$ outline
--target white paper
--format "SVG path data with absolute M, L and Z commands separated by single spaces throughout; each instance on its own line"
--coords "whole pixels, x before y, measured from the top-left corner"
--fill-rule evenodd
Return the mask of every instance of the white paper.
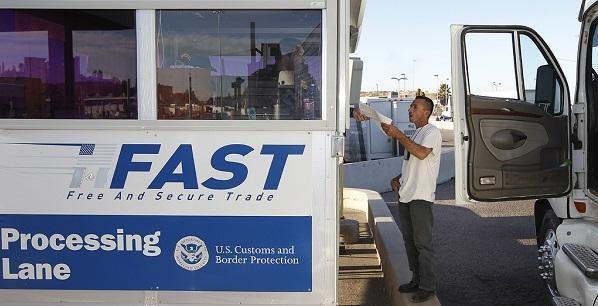
M 363 114 L 368 117 L 375 122 L 379 129 L 384 133 L 384 132 L 381 126 L 381 122 L 387 124 L 391 124 L 392 120 L 389 118 L 380 113 L 367 104 L 363 103 L 359 103 L 359 111 Z

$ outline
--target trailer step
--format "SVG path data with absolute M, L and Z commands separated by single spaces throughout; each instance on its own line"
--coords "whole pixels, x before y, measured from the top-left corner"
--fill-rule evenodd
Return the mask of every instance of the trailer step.
M 586 276 L 592 279 L 598 279 L 598 255 L 593 250 L 586 246 L 577 244 L 573 244 L 565 243 L 562 247 L 564 251 L 568 256 L 581 270 Z
M 575 300 L 567 297 L 562 297 L 558 296 L 560 297 L 553 297 L 552 301 L 552 305 L 555 306 L 581 306 L 581 304 Z

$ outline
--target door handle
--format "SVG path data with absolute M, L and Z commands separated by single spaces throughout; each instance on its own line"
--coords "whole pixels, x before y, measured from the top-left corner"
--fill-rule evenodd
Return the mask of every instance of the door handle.
M 504 150 L 511 150 L 516 149 L 520 147 L 525 143 L 527 139 L 527 135 L 522 132 L 518 130 L 508 129 L 504 129 L 497 132 L 492 135 L 490 141 L 493 146 L 499 149 Z
M 502 111 L 505 112 L 511 112 L 515 111 L 511 108 L 504 107 L 499 109 Z

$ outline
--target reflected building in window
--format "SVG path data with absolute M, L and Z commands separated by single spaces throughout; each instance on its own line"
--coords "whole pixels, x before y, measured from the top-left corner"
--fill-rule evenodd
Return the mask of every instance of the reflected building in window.
M 136 93 L 136 57 L 135 16 L 132 10 L 5 10 L 0 10 L 0 45 L 4 46 L 0 53 L 0 118 L 33 118 L 37 119 L 52 118 L 94 118 L 127 119 L 137 117 Z
M 159 119 L 270 120 L 282 119 L 297 120 L 321 120 L 321 12 L 305 10 L 223 11 L 177 11 L 163 10 L 157 12 L 158 115 Z

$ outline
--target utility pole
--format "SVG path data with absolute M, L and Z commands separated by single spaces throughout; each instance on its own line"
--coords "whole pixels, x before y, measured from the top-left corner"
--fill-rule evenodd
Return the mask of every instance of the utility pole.
M 433 76 L 436 77 L 436 86 L 437 96 L 437 100 L 441 100 L 439 98 L 440 87 L 439 89 L 439 82 L 438 78 L 439 76 L 440 75 L 436 74 Z
M 412 62 L 413 64 L 412 69 L 413 67 L 412 76 L 412 88 L 414 91 L 416 90 L 415 85 L 416 69 L 416 59 L 413 59 Z

